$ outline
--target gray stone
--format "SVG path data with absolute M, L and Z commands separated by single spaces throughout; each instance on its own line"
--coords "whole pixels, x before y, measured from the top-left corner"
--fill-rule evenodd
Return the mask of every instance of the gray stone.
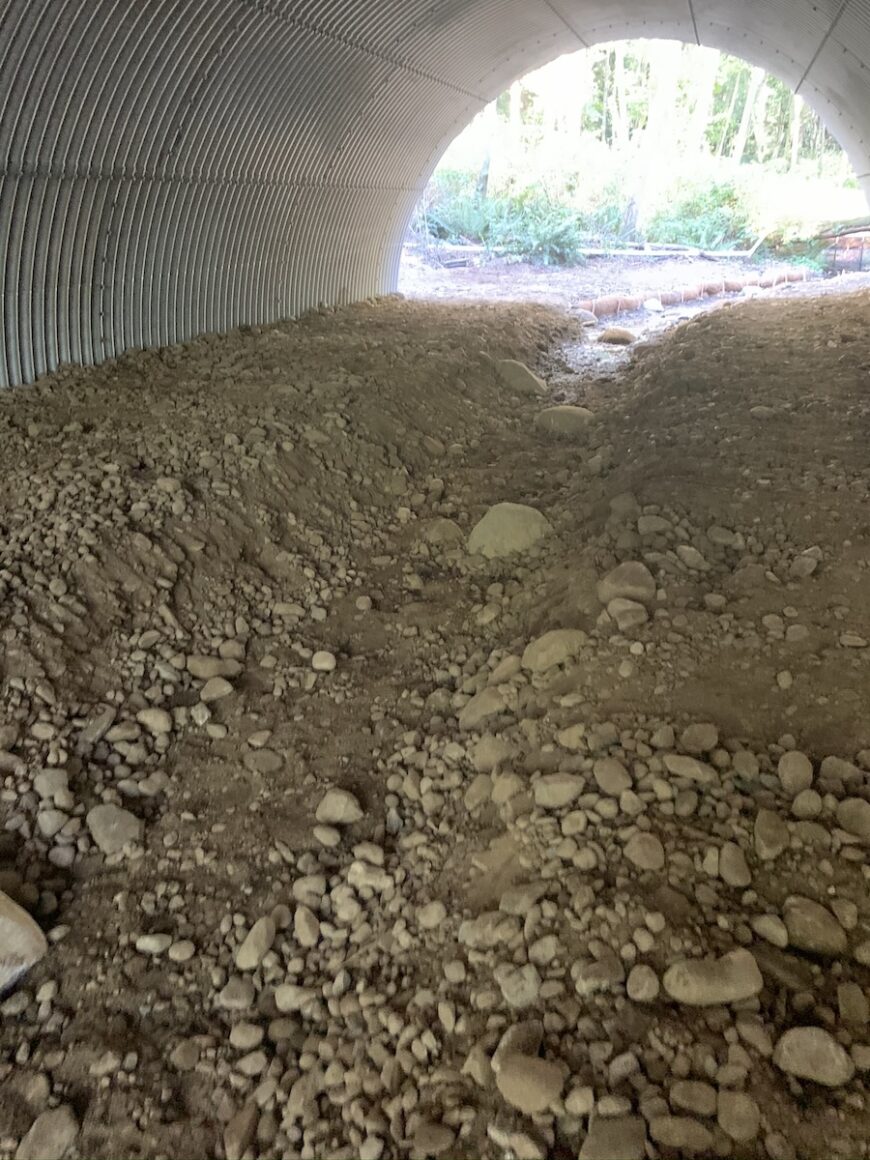
M 626 857 L 636 868 L 646 871 L 660 871 L 665 865 L 665 853 L 664 848 L 659 838 L 651 833 L 639 832 L 633 835 L 626 844 L 624 851 Z
M 829 1032 L 817 1026 L 790 1028 L 776 1043 L 772 1061 L 783 1071 L 800 1079 L 806 1079 L 830 1087 L 837 1087 L 848 1083 L 854 1073 L 854 1065 L 848 1054 Z
M 15 1160 L 61 1160 L 74 1144 L 79 1132 L 79 1124 L 70 1105 L 63 1104 L 56 1108 L 44 1112 L 39 1115 L 21 1141 L 15 1154 Z
M 654 970 L 646 964 L 636 964 L 630 971 L 626 984 L 626 990 L 629 997 L 633 1002 L 644 1003 L 652 1002 L 658 997 L 660 990 L 660 982 Z
M 439 1156 L 451 1148 L 455 1139 L 455 1131 L 447 1125 L 424 1120 L 418 1126 L 413 1136 L 412 1154 L 416 1157 L 421 1157 Z
M 42 771 L 34 777 L 34 789 L 42 800 L 52 800 L 56 794 L 68 791 L 68 774 L 65 769 L 57 768 L 50 768 Z
M 527 963 L 522 966 L 515 966 L 511 964 L 501 964 L 495 968 L 494 977 L 507 1004 L 514 1009 L 523 1009 L 536 1003 L 541 988 L 541 977 L 536 967 L 531 963 Z
M 572 405 L 559 405 L 546 408 L 537 414 L 534 421 L 536 429 L 545 435 L 563 439 L 572 439 L 584 434 L 595 417 L 593 412 L 583 407 Z
M 613 797 L 618 797 L 626 790 L 630 789 L 633 784 L 631 776 L 623 764 L 615 758 L 600 758 L 593 763 L 593 775 L 601 792 Z
M 126 845 L 141 842 L 144 824 L 130 812 L 111 804 L 102 804 L 92 808 L 88 813 L 86 819 L 89 830 L 96 845 L 105 855 L 111 855 L 122 851 Z
M 470 554 L 479 554 L 491 559 L 527 551 L 552 532 L 552 528 L 546 517 L 540 512 L 526 505 L 504 502 L 491 507 L 470 532 L 467 548 Z
M 533 788 L 535 804 L 543 809 L 557 809 L 568 805 L 581 795 L 585 787 L 585 779 L 577 775 L 566 773 L 557 773 L 541 776 L 534 784 Z
M 591 1121 L 588 1133 L 579 1152 L 579 1160 L 644 1160 L 646 1153 L 646 1124 L 640 1116 L 632 1115 L 609 1117 L 597 1117 Z
M 665 1116 L 652 1117 L 649 1127 L 650 1135 L 653 1141 L 665 1147 L 678 1150 L 688 1155 L 702 1155 L 709 1156 L 713 1154 L 714 1137 L 708 1128 L 694 1118 L 685 1116 Z
M 422 539 L 429 544 L 437 546 L 451 546 L 460 544 L 464 538 L 464 533 L 456 521 L 442 516 L 423 522 L 420 530 Z
M 329 790 L 320 801 L 316 811 L 316 821 L 323 825 L 345 826 L 359 822 L 365 816 L 356 796 L 345 790 L 333 788 Z
M 459 713 L 458 720 L 460 728 L 464 731 L 478 730 L 480 726 L 504 713 L 508 707 L 503 695 L 498 688 L 490 686 L 484 689 L 469 700 Z
M 138 712 L 137 720 L 151 735 L 158 736 L 168 734 L 172 731 L 173 721 L 171 714 L 167 711 L 159 708 L 149 708 Z
M 226 1160 L 240 1160 L 252 1143 L 259 1119 L 259 1108 L 254 1100 L 249 1100 L 227 1123 L 223 1133 L 224 1151 Z
M 668 1094 L 671 1105 L 679 1110 L 706 1117 L 715 1115 L 717 1107 L 717 1093 L 715 1088 L 710 1084 L 701 1081 L 679 1080 L 672 1085 Z
M 587 634 L 579 630 L 567 629 L 558 629 L 547 632 L 528 644 L 522 655 L 522 667 L 536 673 L 544 672 L 558 665 L 564 664 L 578 655 L 588 640 Z
M 436 900 L 419 908 L 417 915 L 418 926 L 425 930 L 436 930 L 445 922 L 447 915 L 447 910 L 445 905 L 441 900 Z
M 741 848 L 735 842 L 725 842 L 720 850 L 719 861 L 719 875 L 730 886 L 736 888 L 745 888 L 751 884 L 752 878 L 745 856 Z
M 810 788 L 813 780 L 813 767 L 811 761 L 801 752 L 795 750 L 784 753 L 778 762 L 778 775 L 784 790 L 789 796 L 794 797 L 802 791 Z
M 680 736 L 680 745 L 688 753 L 696 755 L 711 751 L 717 747 L 719 734 L 717 727 L 710 723 L 696 723 L 687 727 Z
M 500 359 L 496 364 L 496 369 L 499 376 L 508 387 L 520 393 L 528 395 L 541 395 L 546 394 L 548 389 L 545 381 L 533 372 L 522 362 L 512 359 Z
M 774 860 L 789 846 L 789 835 L 786 823 L 773 811 L 766 809 L 759 809 L 754 826 L 754 841 L 756 854 L 764 861 Z
M 763 980 L 753 953 L 741 948 L 730 952 L 717 959 L 702 959 L 686 960 L 674 964 L 664 973 L 663 984 L 666 993 L 674 1000 L 685 1005 L 702 1006 L 726 1004 L 747 999 L 759 993 L 763 985 Z
M 496 1078 L 496 1084 L 503 1098 L 512 1106 L 526 1115 L 535 1115 L 546 1111 L 560 1096 L 565 1080 L 565 1068 L 560 1064 L 534 1056 L 513 1052 L 503 1056 Z
M 788 932 L 790 944 L 802 950 L 822 955 L 833 956 L 840 956 L 846 951 L 848 943 L 846 933 L 832 913 L 822 905 L 804 896 L 792 896 L 786 899 L 783 912 L 783 919 Z
M 870 802 L 861 798 L 853 797 L 847 798 L 840 802 L 837 808 L 837 823 L 846 832 L 870 842 Z
M 610 326 L 599 335 L 598 340 L 601 343 L 613 345 L 629 345 L 633 343 L 637 340 L 637 336 L 631 331 L 626 328 L 618 326 Z
M 235 958 L 236 967 L 243 971 L 251 971 L 257 968 L 266 954 L 271 948 L 276 935 L 276 925 L 271 917 L 261 917 L 254 924 L 246 937 L 237 951 Z
M 703 785 L 716 784 L 719 780 L 718 775 L 713 767 L 691 756 L 674 754 L 667 754 L 662 758 L 666 769 L 675 776 L 681 777 Z
M 607 604 L 607 613 L 615 624 L 620 632 L 625 633 L 646 623 L 649 619 L 649 614 L 645 606 L 638 602 L 623 598 L 615 598 Z
M 222 676 L 213 677 L 206 681 L 200 693 L 200 699 L 203 704 L 209 704 L 225 698 L 233 692 L 233 687 L 231 683 Z
M 656 597 L 656 581 L 646 565 L 638 561 L 627 561 L 620 564 L 609 572 L 598 582 L 597 593 L 599 601 L 606 606 L 614 599 L 622 598 L 645 605 L 653 604 Z
M 744 1092 L 728 1090 L 720 1090 L 718 1098 L 718 1123 L 721 1129 L 733 1140 L 739 1143 L 745 1143 L 754 1139 L 758 1134 L 760 1126 L 760 1108 L 752 1097 Z
M 657 515 L 646 514 L 638 517 L 637 524 L 637 531 L 642 536 L 666 534 L 672 530 L 673 526 L 670 520 Z

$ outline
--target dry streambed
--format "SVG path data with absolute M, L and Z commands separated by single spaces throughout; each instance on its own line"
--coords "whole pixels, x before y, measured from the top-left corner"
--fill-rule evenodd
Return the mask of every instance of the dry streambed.
M 578 324 L 540 307 L 429 307 L 390 300 L 75 371 L 0 398 L 0 959 L 9 989 L 0 1009 L 0 1156 L 459 1157 L 800 1157 L 863 1154 L 869 1133 L 870 985 L 868 668 L 866 298 L 722 309 L 639 349 L 619 382 L 585 379 L 570 365 Z

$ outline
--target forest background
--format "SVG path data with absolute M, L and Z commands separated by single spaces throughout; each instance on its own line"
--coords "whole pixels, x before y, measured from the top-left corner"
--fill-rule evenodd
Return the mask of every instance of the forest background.
M 623 41 L 563 57 L 517 82 L 479 114 L 447 150 L 418 206 L 411 224 L 411 238 L 429 248 L 469 242 L 498 257 L 549 264 L 579 264 L 587 250 L 637 243 L 680 244 L 707 250 L 746 250 L 757 245 L 759 258 L 787 252 L 813 262 L 812 238 L 824 224 L 866 216 L 867 206 L 845 154 L 812 109 L 777 78 L 741 60 L 712 50 L 666 41 Z

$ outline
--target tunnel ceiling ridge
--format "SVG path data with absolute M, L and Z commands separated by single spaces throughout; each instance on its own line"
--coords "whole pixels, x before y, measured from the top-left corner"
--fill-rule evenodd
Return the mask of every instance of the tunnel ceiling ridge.
M 870 173 L 870 0 L 455 0 L 0 0 L 0 234 L 3 240 L 0 295 L 0 384 L 26 383 L 64 362 L 95 363 L 131 348 L 175 343 L 200 333 L 294 316 L 312 306 L 349 302 L 394 289 L 407 218 L 444 148 L 484 105 L 518 77 L 563 53 L 626 37 L 659 37 L 709 45 L 762 65 L 804 94 L 843 145 L 866 189 Z

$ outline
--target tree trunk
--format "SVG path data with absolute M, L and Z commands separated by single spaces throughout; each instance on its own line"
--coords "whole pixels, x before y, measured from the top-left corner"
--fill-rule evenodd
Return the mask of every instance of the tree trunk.
M 609 143 L 610 137 L 608 130 L 608 120 L 610 113 L 612 82 L 612 52 L 606 52 L 604 60 L 604 79 L 602 107 L 602 123 L 601 140 L 605 143 Z
M 677 107 L 681 67 L 682 44 L 663 41 L 649 45 L 650 73 L 651 80 L 647 122 L 643 135 L 641 174 L 638 186 L 633 192 L 637 210 L 637 228 L 642 234 L 647 225 L 652 207 L 657 204 L 664 189 L 673 176 L 673 155 L 675 143 L 675 122 L 679 114 Z
M 768 86 L 763 84 L 758 88 L 752 116 L 752 133 L 756 143 L 756 161 L 763 163 L 769 159 L 769 138 L 767 122 L 767 116 L 769 93 Z
M 624 53 L 620 46 L 614 50 L 614 71 L 613 94 L 611 123 L 613 128 L 612 132 L 613 144 L 618 146 L 627 143 L 628 137 L 625 62 Z
M 718 53 L 705 48 L 694 48 L 691 57 L 693 65 L 690 88 L 695 97 L 695 104 L 686 130 L 685 147 L 689 153 L 705 153 L 709 151 L 706 135 L 714 102 Z
M 801 141 L 801 131 L 803 104 L 803 98 L 795 92 L 792 97 L 790 145 L 790 157 L 789 170 L 793 171 L 797 166 L 799 158 Z
M 752 118 L 757 96 L 764 77 L 764 70 L 757 67 L 752 67 L 750 74 L 747 92 L 740 123 L 732 148 L 731 157 L 739 164 L 742 160 L 745 150 Z
M 724 153 L 725 144 L 728 137 L 728 132 L 731 126 L 736 108 L 737 99 L 740 88 L 740 74 L 734 76 L 734 81 L 729 102 L 716 152 L 716 157 L 721 158 Z

